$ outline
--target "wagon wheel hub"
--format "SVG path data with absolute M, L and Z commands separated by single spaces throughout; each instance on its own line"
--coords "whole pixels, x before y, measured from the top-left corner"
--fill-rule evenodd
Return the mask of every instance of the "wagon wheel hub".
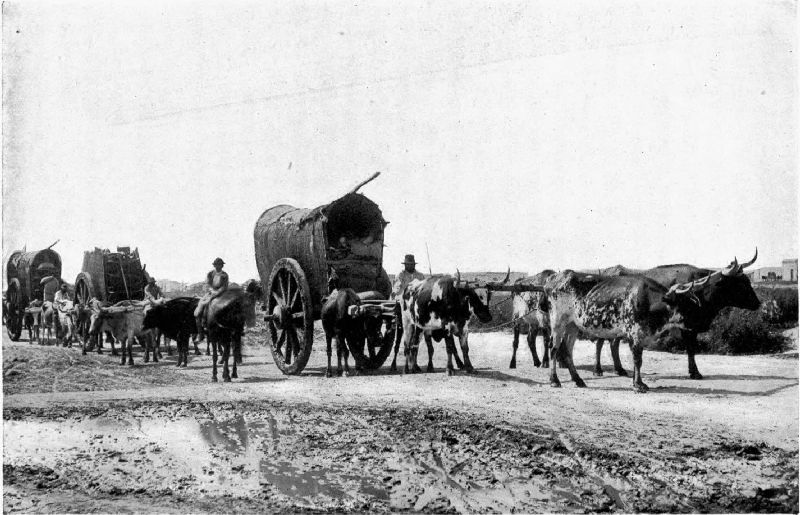
M 278 329 L 282 329 L 289 326 L 291 323 L 293 318 L 291 312 L 287 306 L 282 304 L 277 304 L 274 308 L 272 312 L 273 319 Z

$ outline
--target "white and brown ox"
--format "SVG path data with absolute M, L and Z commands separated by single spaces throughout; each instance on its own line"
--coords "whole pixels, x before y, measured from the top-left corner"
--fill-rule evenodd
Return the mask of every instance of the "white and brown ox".
M 548 367 L 549 363 L 551 343 L 551 333 L 549 313 L 549 302 L 545 293 L 537 291 L 526 291 L 511 293 L 513 310 L 512 314 L 513 326 L 513 351 L 509 368 L 516 369 L 516 358 L 520 333 L 527 333 L 527 343 L 532 355 L 535 367 Z M 522 285 L 544 286 L 547 279 L 556 273 L 552 270 L 545 270 L 535 275 L 519 279 L 514 283 Z M 543 338 L 543 356 L 541 362 L 536 349 L 536 338 L 539 334 Z
M 143 328 L 145 302 L 122 301 L 110 306 L 106 306 L 97 299 L 92 299 L 90 303 L 91 309 L 89 336 L 93 337 L 106 331 L 111 333 L 121 346 L 121 365 L 134 365 L 132 350 L 134 339 L 145 343 L 145 362 L 149 361 L 149 354 L 152 349 L 154 362 L 158 362 L 158 351 L 153 348 L 152 335 L 150 331 Z
M 666 288 L 671 288 L 680 293 L 687 293 L 692 290 L 694 295 L 685 295 L 685 298 L 694 300 L 689 304 L 680 306 L 682 321 L 688 331 L 684 339 L 687 353 L 689 378 L 694 379 L 703 379 L 697 367 L 695 357 L 697 350 L 697 335 L 708 330 L 713 320 L 724 307 L 734 307 L 753 310 L 759 309 L 760 302 L 743 270 L 757 260 L 757 248 L 754 257 L 747 262 L 740 265 L 736 259 L 727 267 L 719 271 L 715 271 L 686 264 L 664 265 L 640 272 L 645 277 L 650 278 Z M 611 340 L 611 350 L 615 370 L 619 375 L 628 376 L 619 359 L 618 348 L 619 340 Z M 600 362 L 603 339 L 597 339 L 596 344 L 595 376 L 603 374 Z M 633 275 L 623 271 L 620 275 Z
M 479 297 L 475 289 L 484 286 L 478 283 L 461 281 L 460 274 L 457 278 L 447 275 L 437 276 L 412 281 L 401 294 L 400 304 L 401 320 L 403 331 L 404 352 L 406 357 L 405 372 L 418 373 L 417 358 L 420 335 L 424 333 L 438 342 L 445 339 L 448 358 L 447 363 L 447 375 L 453 375 L 452 357 L 455 350 L 454 337 L 458 337 L 463 354 L 465 369 L 467 373 L 475 372 L 469 357 L 468 336 L 468 323 L 473 313 L 481 322 L 489 322 L 493 318 L 486 304 Z M 428 371 L 433 369 L 432 360 L 433 352 L 432 343 L 428 343 L 429 362 Z
M 634 363 L 633 387 L 636 392 L 645 392 L 649 389 L 642 380 L 641 370 L 643 349 L 646 342 L 656 338 L 682 338 L 685 332 L 680 324 L 670 320 L 673 313 L 671 303 L 682 302 L 685 293 L 681 293 L 671 301 L 666 298 L 668 290 L 652 279 L 641 276 L 606 277 L 575 272 L 568 270 L 554 275 L 547 282 L 546 288 L 550 301 L 550 317 L 553 334 L 553 354 L 557 354 L 562 345 L 566 346 L 564 356 L 570 375 L 577 387 L 585 387 L 574 366 L 572 352 L 575 340 L 579 334 L 592 338 L 620 338 L 629 342 Z M 561 386 L 556 371 L 556 360 L 550 360 L 551 386 Z

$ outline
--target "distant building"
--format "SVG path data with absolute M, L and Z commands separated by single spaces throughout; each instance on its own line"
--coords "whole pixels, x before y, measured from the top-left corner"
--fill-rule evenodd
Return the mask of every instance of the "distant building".
M 183 282 L 168 280 L 167 278 L 162 280 L 157 280 L 157 284 L 161 290 L 165 293 L 181 293 L 185 292 L 187 288 L 187 284 Z
M 798 259 L 796 258 L 794 259 L 786 259 L 782 260 L 782 269 L 783 281 L 798 282 Z
M 781 266 L 777 267 L 764 267 L 745 272 L 753 283 L 773 282 L 777 281 L 796 282 L 798 281 L 797 269 L 798 259 L 784 259 Z

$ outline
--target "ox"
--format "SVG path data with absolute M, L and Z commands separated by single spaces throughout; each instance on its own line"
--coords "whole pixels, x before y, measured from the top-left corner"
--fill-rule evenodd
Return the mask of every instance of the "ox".
M 516 369 L 516 356 L 519 343 L 519 336 L 521 332 L 527 333 L 527 343 L 532 355 L 535 367 L 549 367 L 549 350 L 551 346 L 551 333 L 549 315 L 549 302 L 546 295 L 542 292 L 512 292 L 512 303 L 513 307 L 512 320 L 514 320 L 513 329 L 513 351 L 509 368 Z M 515 284 L 522 284 L 538 286 L 543 286 L 548 278 L 556 272 L 552 270 L 545 270 L 531 277 L 518 279 Z M 536 338 L 540 333 L 543 339 L 543 356 L 541 362 L 538 356 L 536 348 Z
M 57 313 L 58 321 L 61 331 L 62 344 L 64 347 L 69 346 L 71 349 L 73 340 L 76 336 L 75 325 L 76 327 L 76 309 L 72 301 L 66 301 L 57 307 Z
M 252 327 L 255 323 L 255 304 L 261 293 L 261 289 L 255 285 L 245 290 L 233 282 L 227 290 L 215 298 L 209 303 L 206 315 L 206 322 L 209 330 L 208 337 L 212 347 L 212 357 L 213 363 L 212 378 L 213 383 L 217 381 L 217 359 L 218 347 L 222 348 L 223 382 L 230 382 L 232 378 L 237 378 L 237 364 L 242 363 L 241 350 L 241 341 L 245 326 Z M 234 360 L 231 374 L 228 362 L 232 349 Z
M 415 373 L 420 371 L 417 362 L 417 357 L 420 333 L 428 335 L 438 342 L 445 339 L 448 358 L 447 363 L 447 373 L 449 377 L 454 373 L 452 359 L 455 349 L 454 336 L 458 337 L 462 351 L 465 369 L 467 373 L 475 372 L 469 358 L 468 337 L 468 322 L 473 312 L 481 322 L 490 322 L 492 317 L 487 305 L 482 302 L 474 290 L 481 285 L 460 281 L 460 275 L 456 278 L 447 275 L 430 277 L 422 280 L 413 280 L 402 293 L 400 305 L 403 333 L 404 353 L 406 357 L 405 372 Z M 428 370 L 432 370 L 433 347 L 428 343 L 429 361 Z
M 570 375 L 578 388 L 586 386 L 576 371 L 572 356 L 574 342 L 579 333 L 592 338 L 622 338 L 629 342 L 634 361 L 633 387 L 636 392 L 645 392 L 649 389 L 642 380 L 641 371 L 643 347 L 646 341 L 669 335 L 674 338 L 682 337 L 683 329 L 679 324 L 669 323 L 672 312 L 666 300 L 667 289 L 651 279 L 639 276 L 606 277 L 584 274 L 568 270 L 550 277 L 545 287 L 551 302 L 551 326 L 553 333 L 553 354 L 557 353 L 561 345 L 566 345 L 565 359 Z M 550 359 L 551 386 L 560 387 L 555 360 Z M 675 298 L 674 303 L 682 299 Z
M 143 327 L 144 315 L 143 311 L 144 305 L 128 301 L 122 301 L 110 307 L 105 307 L 98 299 L 92 299 L 90 303 L 92 311 L 90 322 L 89 334 L 92 338 L 102 332 L 110 332 L 116 340 L 120 342 L 122 356 L 120 365 L 134 365 L 132 349 L 134 338 L 147 339 L 149 345 L 149 333 L 144 331 Z M 154 361 L 157 361 L 157 353 L 154 352 Z
M 188 366 L 189 343 L 191 336 L 197 333 L 196 321 L 193 313 L 200 299 L 193 297 L 179 297 L 158 305 L 154 305 L 145 312 L 143 323 L 143 329 L 158 330 L 167 338 L 175 340 L 177 344 L 178 358 L 177 367 Z
M 40 336 L 40 321 L 39 316 L 41 309 L 42 301 L 38 300 L 34 300 L 29 303 L 28 309 L 25 310 L 23 317 L 23 327 L 27 329 L 29 336 L 29 343 L 32 344 L 35 338 L 41 345 Z
M 696 267 L 688 264 L 666 265 L 656 267 L 642 272 L 643 276 L 654 280 L 666 288 L 678 287 L 681 293 L 688 293 L 688 288 L 696 288 L 695 294 L 686 296 L 693 299 L 692 303 L 678 306 L 682 320 L 687 330 L 684 341 L 686 346 L 689 377 L 693 379 L 703 379 L 697 367 L 695 357 L 698 348 L 697 335 L 708 330 L 713 320 L 724 307 L 735 307 L 744 309 L 755 310 L 759 308 L 760 303 L 748 279 L 743 271 L 757 260 L 757 248 L 754 257 L 747 262 L 740 265 L 736 259 L 727 267 L 718 271 Z M 620 375 L 627 375 L 620 362 L 618 351 L 618 340 L 612 340 L 611 347 L 615 370 Z M 600 355 L 604 340 L 600 339 L 596 343 L 595 375 L 602 375 L 602 369 L 600 365 Z
M 321 319 L 326 339 L 327 362 L 326 377 L 333 377 L 331 360 L 332 356 L 332 339 L 336 338 L 337 368 L 337 375 L 342 377 L 343 371 L 342 363 L 344 360 L 344 376 L 350 376 L 348 360 L 349 358 L 348 345 L 356 345 L 358 340 L 362 342 L 365 336 L 363 320 L 349 314 L 348 307 L 360 305 L 359 295 L 351 288 L 338 289 L 334 287 L 330 294 L 324 302 L 321 311 Z M 329 287 L 333 285 L 329 280 Z

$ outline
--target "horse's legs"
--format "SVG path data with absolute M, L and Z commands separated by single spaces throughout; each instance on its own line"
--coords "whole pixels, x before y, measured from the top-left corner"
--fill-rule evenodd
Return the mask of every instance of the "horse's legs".
M 231 382 L 230 372 L 229 367 L 229 362 L 231 346 L 231 333 L 226 330 L 224 334 L 220 340 L 219 340 L 222 346 L 223 378 L 223 382 Z
M 217 369 L 217 361 L 218 357 L 217 352 L 217 344 L 218 338 L 215 330 L 212 336 L 212 331 L 209 327 L 208 333 L 206 337 L 208 342 L 210 342 L 213 336 L 214 341 L 213 345 L 211 345 L 213 369 L 212 370 L 212 382 L 218 382 Z

